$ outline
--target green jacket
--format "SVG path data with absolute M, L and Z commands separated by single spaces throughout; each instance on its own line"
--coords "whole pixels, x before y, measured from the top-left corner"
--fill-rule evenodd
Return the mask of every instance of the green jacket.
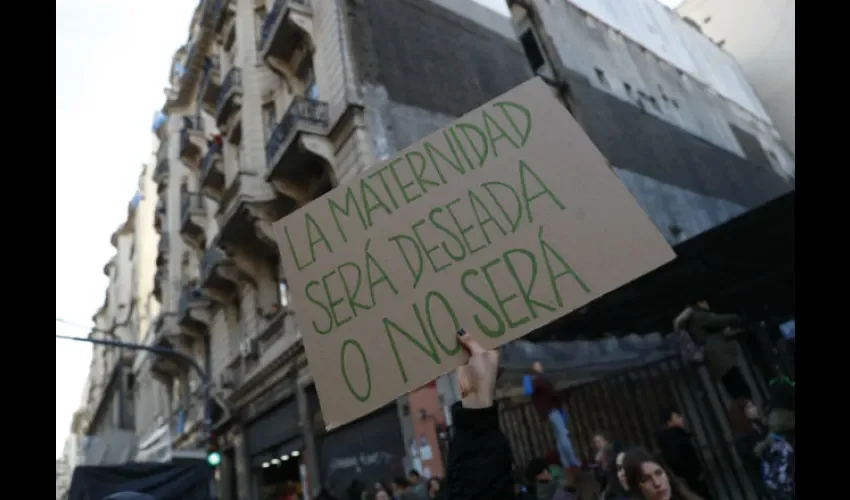
M 674 327 L 675 331 L 687 330 L 691 335 L 696 343 L 704 346 L 706 367 L 713 378 L 717 379 L 729 370 L 737 365 L 738 355 L 738 344 L 730 341 L 723 335 L 725 329 L 741 323 L 741 317 L 734 314 L 718 314 L 708 310 L 694 307 L 688 307 L 674 320 Z

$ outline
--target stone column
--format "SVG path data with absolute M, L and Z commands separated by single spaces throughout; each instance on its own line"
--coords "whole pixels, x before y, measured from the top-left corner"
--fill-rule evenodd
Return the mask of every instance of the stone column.
M 234 431 L 233 441 L 234 447 L 234 458 L 236 467 L 237 494 L 239 499 L 251 499 L 253 479 L 252 481 L 250 460 L 244 434 L 241 428 Z

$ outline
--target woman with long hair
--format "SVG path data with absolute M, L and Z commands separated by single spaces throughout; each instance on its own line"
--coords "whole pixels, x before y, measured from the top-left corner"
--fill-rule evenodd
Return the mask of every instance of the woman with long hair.
M 623 466 L 629 493 L 632 497 L 644 500 L 703 500 L 698 496 L 686 488 L 680 480 L 671 473 L 668 468 L 663 465 L 661 461 L 643 448 L 633 448 L 627 451 L 623 459 Z
M 733 401 L 730 405 L 728 416 L 731 428 L 734 434 L 734 443 L 744 469 L 757 494 L 761 497 L 765 495 L 765 488 L 762 480 L 761 465 L 761 459 L 756 453 L 757 445 L 765 438 L 767 431 L 761 422 L 758 407 L 749 399 L 741 398 Z
M 607 466 L 605 469 L 606 477 L 606 487 L 601 496 L 601 500 L 625 500 L 629 498 L 628 489 L 624 468 L 624 464 L 625 452 L 622 446 L 613 444 L 607 452 L 606 460 Z

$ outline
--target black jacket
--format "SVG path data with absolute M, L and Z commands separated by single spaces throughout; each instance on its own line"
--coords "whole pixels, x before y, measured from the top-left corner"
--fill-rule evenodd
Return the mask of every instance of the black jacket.
M 485 409 L 476 410 L 463 408 L 459 402 L 452 406 L 454 433 L 450 441 L 447 477 L 447 500 L 513 500 L 512 456 L 509 444 L 499 427 L 497 404 Z
M 691 439 L 691 434 L 685 430 L 677 427 L 668 427 L 658 432 L 656 438 L 663 459 L 675 474 L 691 484 L 702 476 L 702 468 L 697 451 Z

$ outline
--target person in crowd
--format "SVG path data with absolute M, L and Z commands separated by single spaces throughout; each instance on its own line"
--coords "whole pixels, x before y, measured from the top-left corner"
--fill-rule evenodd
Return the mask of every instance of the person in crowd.
M 761 475 L 761 459 L 756 453 L 756 446 L 766 437 L 766 430 L 761 422 L 758 408 L 750 399 L 737 399 L 731 403 L 728 415 L 731 427 L 734 434 L 734 443 L 744 469 L 757 494 L 762 497 L 765 493 Z
M 657 459 L 643 448 L 632 448 L 626 452 L 622 462 L 628 490 L 633 498 L 645 500 L 703 500 L 700 496 L 692 492 Z
M 445 499 L 445 491 L 442 486 L 442 480 L 437 477 L 433 477 L 428 480 L 428 500 L 441 500 Z
M 755 454 L 761 458 L 762 477 L 767 496 L 772 500 L 793 500 L 795 496 L 795 455 L 794 444 L 795 418 L 793 386 L 787 386 L 783 387 L 771 388 L 771 396 L 770 407 L 767 419 L 768 433 L 765 439 L 756 445 Z
M 415 488 L 407 478 L 403 476 L 398 476 L 393 481 L 392 488 L 395 500 L 427 500 L 426 492 L 421 489 L 423 488 Z
M 393 500 L 390 493 L 391 489 L 382 481 L 377 481 L 373 486 L 375 491 L 374 498 L 376 500 Z
M 676 408 L 669 407 L 662 410 L 661 419 L 662 428 L 656 435 L 656 440 L 663 459 L 672 468 L 673 472 L 683 479 L 692 490 L 704 498 L 710 497 L 705 481 L 704 474 L 697 450 L 693 443 L 691 433 L 686 430 L 685 423 L 685 418 L 682 412 Z
M 593 434 L 593 446 L 595 453 L 593 468 L 595 476 L 603 492 L 607 485 L 608 473 L 607 475 L 608 465 L 607 461 L 609 452 L 615 444 L 609 437 L 608 433 L 604 431 L 598 431 Z
M 570 468 L 565 471 L 565 491 L 567 494 L 567 498 L 574 498 L 578 500 L 597 500 L 600 498 L 601 490 L 592 470 L 589 468 Z
M 675 332 L 687 331 L 695 343 L 704 348 L 705 364 L 713 380 L 720 381 L 730 399 L 751 398 L 753 393 L 737 365 L 738 355 L 738 347 L 736 343 L 730 341 L 744 320 L 740 316 L 733 314 L 718 314 L 711 311 L 707 301 L 701 300 L 692 305 L 687 307 L 674 319 L 673 326 Z
M 625 475 L 623 463 L 625 455 L 624 449 L 621 446 L 614 444 L 608 452 L 606 461 L 608 465 L 605 472 L 607 477 L 606 486 L 601 496 L 601 500 L 626 500 L 629 498 L 628 493 L 628 486 Z
M 556 465 L 552 465 L 544 458 L 534 458 L 526 465 L 526 480 L 533 498 L 537 500 L 566 500 L 565 483 L 565 477 L 562 468 Z
M 411 469 L 408 473 L 408 480 L 410 484 L 410 488 L 415 498 L 427 498 L 428 489 L 428 485 L 426 481 L 425 482 L 417 469 Z
M 452 406 L 454 432 L 450 440 L 446 481 L 447 499 L 452 500 L 514 500 L 512 473 L 512 455 L 510 446 L 499 425 L 498 405 L 494 398 L 500 353 L 496 350 L 485 350 L 470 334 L 461 328 L 458 332 L 458 339 L 469 357 L 467 363 L 459 367 L 456 372 L 462 400 Z
M 532 365 L 532 374 L 524 376 L 524 388 L 525 394 L 531 396 L 532 404 L 542 420 L 549 422 L 555 439 L 562 466 L 566 468 L 582 466 L 576 454 L 569 433 L 566 413 L 563 408 L 563 402 L 553 385 L 543 374 L 544 370 L 541 361 L 535 361 Z

